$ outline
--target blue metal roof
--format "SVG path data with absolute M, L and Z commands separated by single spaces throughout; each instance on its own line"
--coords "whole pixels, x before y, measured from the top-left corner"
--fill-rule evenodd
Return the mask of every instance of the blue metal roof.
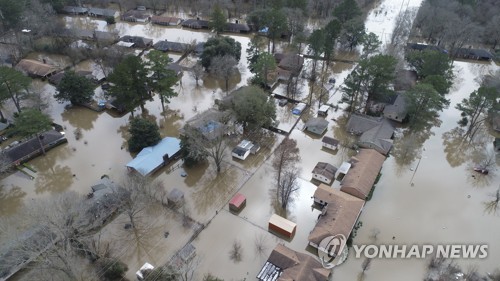
M 142 175 L 146 176 L 164 163 L 164 156 L 167 155 L 170 157 L 174 155 L 180 151 L 180 139 L 175 138 L 171 137 L 166 137 L 154 146 L 147 147 L 141 150 L 141 151 L 133 160 L 129 162 L 126 166 L 134 169 Z

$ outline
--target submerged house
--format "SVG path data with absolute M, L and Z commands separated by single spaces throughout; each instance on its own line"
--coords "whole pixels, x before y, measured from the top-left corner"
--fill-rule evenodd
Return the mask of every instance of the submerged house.
M 328 281 L 332 270 L 324 268 L 321 263 L 314 257 L 310 255 L 294 251 L 287 247 L 279 243 L 273 250 L 257 276 L 257 279 L 261 281 L 289 281 L 293 280 L 298 281 Z
M 28 59 L 22 59 L 16 66 L 15 68 L 20 71 L 31 77 L 38 78 L 45 78 L 49 77 L 59 71 L 58 67 L 34 60 Z
M 185 27 L 193 29 L 209 29 L 209 21 L 205 20 L 200 20 L 199 18 L 197 19 L 189 19 L 185 20 L 181 23 L 182 27 Z
M 380 117 L 372 117 L 367 115 L 357 114 L 353 114 L 348 121 L 346 127 L 347 131 L 352 134 L 359 135 L 360 137 L 357 143 L 360 147 L 367 148 L 372 148 L 385 155 L 387 155 L 392 148 L 393 140 L 392 140 L 395 128 L 393 126 L 386 118 Z
M 142 149 L 136 157 L 126 165 L 129 171 L 133 171 L 137 172 L 143 176 L 146 176 L 154 172 L 163 166 L 167 164 L 178 156 L 180 152 L 180 139 L 175 138 L 171 137 L 167 137 L 162 139 L 158 144 Z
M 322 140 L 322 147 L 329 148 L 327 149 L 335 150 L 338 148 L 339 142 L 339 141 L 333 138 L 326 136 L 324 136 Z
M 309 244 L 313 247 L 318 249 L 320 244 L 321 241 L 327 237 L 342 234 L 345 238 L 349 237 L 363 209 L 365 201 L 361 199 L 339 190 L 320 184 L 317 188 L 313 196 L 315 204 L 320 207 L 322 212 L 314 228 L 310 233 L 308 237 Z M 324 251 L 326 249 L 319 249 Z
M 127 47 L 138 48 L 148 48 L 152 46 L 153 44 L 153 40 L 151 39 L 139 36 L 131 36 L 127 35 L 120 38 L 119 41 L 122 42 L 128 43 L 128 45 L 123 45 Z
M 88 11 L 88 15 L 94 17 L 109 17 L 118 18 L 119 16 L 119 12 L 115 10 L 111 9 L 95 8 L 89 8 Z
M 153 16 L 152 16 L 151 21 L 154 24 L 162 25 L 167 26 L 174 26 L 179 25 L 182 21 L 180 18 L 174 17 Z
M 134 22 L 140 22 L 145 23 L 149 21 L 151 17 L 151 14 L 145 11 L 137 10 L 130 10 L 123 14 L 122 14 L 121 18 L 123 21 Z
M 65 6 L 59 11 L 62 13 L 74 15 L 82 15 L 87 14 L 88 10 L 88 8 L 76 6 Z
M 289 71 L 293 74 L 291 75 L 297 76 L 300 72 L 302 68 L 304 63 L 304 59 L 301 55 L 297 54 L 289 53 L 284 54 L 280 53 L 275 53 L 274 57 L 277 62 L 278 69 L 279 68 Z
M 488 51 L 483 49 L 462 48 L 460 48 L 455 51 L 454 56 L 457 58 L 468 59 L 482 61 L 491 61 L 494 57 L 495 56 Z
M 166 52 L 172 52 L 183 53 L 187 51 L 189 46 L 190 45 L 178 42 L 173 42 L 165 40 L 161 40 L 154 44 L 153 47 L 156 50 Z
M 361 199 L 365 200 L 369 194 L 379 174 L 386 157 L 373 149 L 361 149 L 357 155 L 351 159 L 351 166 L 341 183 L 341 191 L 345 192 Z
M 332 165 L 328 163 L 322 162 L 318 162 L 312 172 L 313 178 L 318 180 L 326 184 L 331 184 L 335 177 L 336 172 L 337 168 Z
M 225 29 L 226 32 L 241 33 L 247 33 L 251 31 L 250 27 L 246 24 L 244 24 L 236 22 L 237 23 L 227 23 Z

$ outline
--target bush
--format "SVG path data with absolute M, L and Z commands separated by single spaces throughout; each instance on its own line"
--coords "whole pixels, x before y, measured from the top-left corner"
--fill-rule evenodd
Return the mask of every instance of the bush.
M 115 18 L 110 16 L 111 17 L 106 17 L 106 19 L 105 19 L 108 25 L 111 25 L 116 23 L 116 22 Z
M 98 261 L 99 265 L 99 269 L 104 271 L 104 277 L 108 280 L 121 280 L 124 276 L 126 272 L 128 269 L 127 265 L 120 261 L 120 260 L 113 258 L 102 258 Z
M 129 131 L 132 137 L 128 140 L 129 152 L 138 152 L 145 147 L 156 145 L 161 139 L 158 127 L 156 123 L 149 120 L 140 118 L 132 119 Z

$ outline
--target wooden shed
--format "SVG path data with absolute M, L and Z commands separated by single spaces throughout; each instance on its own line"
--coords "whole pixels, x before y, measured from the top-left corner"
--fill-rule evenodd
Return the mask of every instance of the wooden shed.
M 229 203 L 229 207 L 230 211 L 234 212 L 238 212 L 242 210 L 245 207 L 246 203 L 246 197 L 243 195 L 239 193 L 236 193 L 232 198 Z
M 292 238 L 294 235 L 296 231 L 296 223 L 295 223 L 284 218 L 276 214 L 273 214 L 269 220 L 268 227 L 269 231 L 282 235 L 288 238 Z

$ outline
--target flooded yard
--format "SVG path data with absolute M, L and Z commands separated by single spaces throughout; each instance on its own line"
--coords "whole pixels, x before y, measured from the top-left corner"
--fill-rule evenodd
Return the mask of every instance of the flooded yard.
M 180 167 L 181 161 L 171 163 L 153 174 L 152 178 L 162 183 L 167 192 L 177 188 L 185 194 L 185 208 L 176 211 L 152 208 L 147 214 L 153 226 L 143 242 L 134 240 L 132 233 L 124 228 L 127 219 L 122 215 L 102 229 L 103 238 L 122 243 L 119 257 L 130 267 L 126 277 L 133 281 L 136 270 L 147 261 L 157 266 L 164 264 L 193 236 L 193 229 L 182 227 L 181 211 L 205 228 L 192 242 L 196 249 L 197 281 L 207 272 L 225 280 L 251 280 L 255 277 L 276 244 L 281 242 L 296 251 L 317 254 L 308 247 L 307 238 L 321 212 L 313 207 L 313 195 L 318 183 L 312 179 L 311 171 L 318 162 L 326 162 L 338 167 L 356 153 L 349 148 L 353 138 L 342 129 L 346 121 L 342 111 L 331 108 L 325 118 L 329 123 L 325 136 L 335 137 L 344 146 L 334 151 L 322 148 L 322 137 L 301 131 L 306 120 L 317 115 L 318 104 L 310 105 L 300 120 L 290 112 L 294 105 L 289 103 L 283 107 L 277 106 L 281 129 L 291 132 L 289 137 L 297 141 L 300 152 L 300 188 L 286 212 L 276 206 L 274 201 L 275 173 L 271 163 L 272 153 L 285 137 L 265 130 L 258 136 L 249 136 L 261 146 L 261 150 L 243 161 L 233 158 L 230 152 L 242 137 L 228 138 L 221 172 L 217 173 L 212 160 L 192 168 Z M 500 185 L 500 173 L 496 170 L 487 175 L 476 175 L 471 172 L 472 159 L 454 161 L 462 151 L 451 150 L 444 145 L 443 135 L 456 127 L 461 114 L 454 106 L 479 86 L 477 78 L 500 68 L 494 65 L 465 62 L 454 62 L 455 82 L 449 96 L 450 106 L 439 115 L 442 122 L 422 145 L 422 151 L 403 165 L 392 155 L 384 163 L 381 177 L 372 199 L 367 202 L 360 218 L 363 224 L 354 240 L 354 244 L 431 244 L 468 243 L 489 245 L 488 258 L 481 260 L 457 260 L 462 267 L 477 266 L 480 272 L 493 271 L 500 259 L 500 246 L 497 242 L 500 228 L 498 216 L 485 213 L 484 203 Z M 119 182 L 127 173 L 125 166 L 133 157 L 127 150 L 129 114 L 119 116 L 58 103 L 53 100 L 54 86 L 38 81 L 51 105 L 49 112 L 54 121 L 63 126 L 68 142 L 29 162 L 37 172 L 33 181 L 19 171 L 3 178 L 0 187 L 0 216 L 11 216 L 31 200 L 71 190 L 86 195 L 92 184 L 104 174 Z M 214 106 L 215 100 L 225 97 L 224 83 L 207 74 L 198 85 L 186 68 L 174 89 L 179 95 L 171 99 L 164 113 L 158 97 L 146 102 L 144 111 L 136 108 L 136 114 L 157 122 L 162 137 L 178 137 L 180 130 L 187 120 Z M 188 43 L 205 41 L 212 35 L 208 32 L 158 26 L 150 24 L 135 24 L 120 22 L 109 27 L 105 21 L 82 17 L 63 17 L 68 27 L 113 31 L 121 35 L 145 36 L 156 41 L 165 40 Z M 365 280 L 422 280 L 426 271 L 427 260 L 375 259 L 366 273 Z M 395 15 L 403 9 L 417 7 L 422 0 L 386 0 L 367 17 L 367 30 L 378 34 L 385 43 L 388 39 Z M 337 81 L 327 85 L 328 96 L 326 103 L 335 106 L 340 100 L 342 83 L 355 64 L 335 62 L 328 77 Z M 268 220 L 275 212 L 297 223 L 297 234 L 287 241 L 268 232 Z M 247 48 L 251 37 L 228 35 L 243 44 L 238 74 L 229 81 L 230 91 L 247 84 L 251 74 L 247 68 Z M 349 259 L 333 271 L 333 280 L 357 280 L 363 259 L 356 259 L 351 251 Z M 237 191 L 247 197 L 246 207 L 238 214 L 230 213 L 227 203 Z M 309 85 L 306 79 L 300 78 L 298 100 L 308 100 Z M 235 241 L 241 243 L 243 258 L 239 261 L 230 258 L 230 251 Z M 92 61 L 83 61 L 74 69 L 96 72 L 100 70 Z M 198 58 L 189 56 L 179 63 L 185 68 L 192 67 Z M 49 56 L 55 63 L 62 66 L 69 61 L 65 57 Z M 280 84 L 273 93 L 286 96 L 286 85 Z M 485 150 L 492 150 L 492 137 L 488 135 Z M 46 59 L 43 54 L 33 53 L 29 58 Z M 375 242 L 371 234 L 375 228 L 380 231 Z M 177 54 L 171 54 L 175 62 L 181 57 Z M 331 188 L 339 188 L 339 182 L 335 181 Z M 102 95 L 98 87 L 96 95 Z M 320 95 L 314 92 L 314 100 Z

